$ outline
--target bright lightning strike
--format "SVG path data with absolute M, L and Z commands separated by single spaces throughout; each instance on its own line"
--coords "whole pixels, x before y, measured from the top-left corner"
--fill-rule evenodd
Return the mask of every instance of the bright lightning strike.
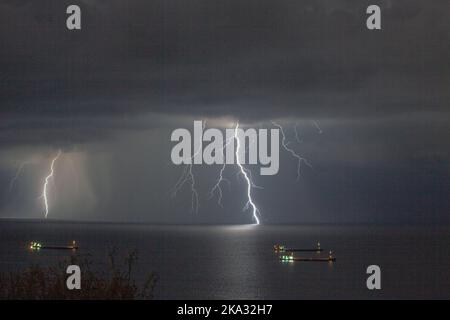
M 237 122 L 234 131 L 234 136 L 226 140 L 222 150 L 223 150 L 232 142 L 236 141 L 235 159 L 239 169 L 237 175 L 242 175 L 247 183 L 247 201 L 243 209 L 245 211 L 251 208 L 253 219 L 256 225 L 260 225 L 260 212 L 253 200 L 252 195 L 252 190 L 255 188 L 263 188 L 254 184 L 251 172 L 242 165 L 246 161 L 242 162 L 239 156 L 240 152 L 241 144 L 238 133 L 239 131 L 239 122 Z M 175 197 L 177 194 L 185 184 L 190 184 L 192 197 L 191 202 L 191 208 L 193 212 L 198 213 L 199 205 L 199 195 L 197 191 L 195 177 L 193 173 L 193 164 L 195 156 L 199 154 L 202 150 L 202 139 L 201 137 L 199 148 L 190 158 L 190 164 L 185 165 L 185 166 L 180 177 L 171 191 L 172 197 Z M 281 143 L 283 148 L 295 158 L 297 159 L 297 182 L 300 177 L 300 171 L 302 163 L 306 164 L 307 166 L 312 167 L 310 163 L 293 149 L 288 146 L 293 142 L 288 142 L 283 127 L 279 124 L 272 121 L 272 124 L 280 130 L 282 135 L 282 139 Z M 209 192 L 209 198 L 211 199 L 217 193 L 219 207 L 223 207 L 222 202 L 223 198 L 222 181 L 231 184 L 229 180 L 224 177 L 224 173 L 226 168 L 226 161 L 224 163 L 219 171 L 218 177 L 214 185 Z M 301 143 L 302 139 L 300 138 L 296 125 L 294 128 L 296 142 Z M 205 128 L 205 124 L 203 121 L 203 129 Z M 321 131 L 317 124 L 318 129 Z
M 172 188 L 171 195 L 172 197 L 176 197 L 177 193 L 182 188 L 184 184 L 189 183 L 189 184 L 191 188 L 191 211 L 197 213 L 198 213 L 199 203 L 199 196 L 195 186 L 195 177 L 193 173 L 192 166 L 192 164 L 187 164 L 184 168 L 182 173 L 179 179 L 176 183 L 174 187 Z
M 43 189 L 42 198 L 44 199 L 45 213 L 45 218 L 47 218 L 49 211 L 48 197 L 47 192 L 48 184 L 50 180 L 54 175 L 54 166 L 56 161 L 57 161 L 61 154 L 61 150 L 59 150 L 55 158 L 53 158 L 51 162 L 50 171 L 48 175 L 46 176 Z
M 196 188 L 196 182 L 195 177 L 193 173 L 193 164 L 195 156 L 199 154 L 202 150 L 202 138 L 200 138 L 200 142 L 198 150 L 190 157 L 191 163 L 185 166 L 181 175 L 179 179 L 175 185 L 172 189 L 171 193 L 172 197 L 176 197 L 178 191 L 185 185 L 183 184 L 189 183 L 191 190 L 191 211 L 197 214 L 199 209 L 199 196 L 198 192 Z M 205 127 L 206 123 L 207 122 L 203 122 L 203 131 Z
M 235 132 L 234 137 L 237 143 L 236 154 L 235 152 L 236 158 L 236 162 L 239 167 L 240 170 L 247 183 L 247 196 L 248 200 L 245 206 L 244 205 L 244 210 L 247 210 L 251 205 L 252 209 L 252 214 L 255 221 L 256 225 L 259 225 L 260 223 L 258 216 L 260 214 L 258 209 L 253 201 L 251 193 L 252 189 L 253 183 L 247 172 L 244 167 L 243 167 L 239 158 L 240 141 L 238 135 L 239 123 L 238 121 L 235 128 Z
M 230 185 L 230 181 L 227 179 L 223 177 L 224 172 L 226 165 L 226 163 L 224 163 L 221 168 L 219 172 L 219 176 L 215 184 L 212 188 L 209 193 L 209 197 L 210 199 L 214 196 L 214 192 L 218 191 L 217 192 L 218 196 L 217 202 L 218 200 L 218 205 L 221 207 L 223 207 L 222 202 L 223 192 L 221 187 L 221 183 L 225 181 L 226 182 Z
M 302 157 L 293 150 L 293 149 L 288 146 L 289 144 L 290 143 L 286 142 L 286 137 L 282 126 L 277 123 L 273 121 L 272 120 L 272 124 L 277 127 L 278 127 L 282 135 L 282 139 L 281 142 L 284 149 L 288 152 L 295 158 L 297 159 L 297 182 L 300 178 L 300 174 L 301 164 L 304 163 L 310 167 L 312 167 L 312 166 L 306 159 Z
M 218 196 L 218 205 L 223 208 L 222 202 L 223 192 L 221 186 L 222 181 L 223 182 L 227 182 L 230 186 L 230 181 L 227 179 L 223 177 L 224 172 L 226 167 L 226 162 L 225 160 L 219 172 L 219 176 L 215 184 L 212 188 L 209 193 L 209 197 L 210 199 L 214 196 L 214 192 L 218 191 L 217 192 Z M 234 139 L 234 137 L 226 140 L 225 145 L 221 148 L 222 152 Z

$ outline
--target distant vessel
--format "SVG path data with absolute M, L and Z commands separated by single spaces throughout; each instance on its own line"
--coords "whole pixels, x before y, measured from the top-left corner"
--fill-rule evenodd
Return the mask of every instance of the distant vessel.
M 284 255 L 280 256 L 280 261 L 287 262 L 301 261 L 308 262 L 335 262 L 336 258 L 333 256 L 331 250 L 328 257 L 321 258 L 313 257 L 296 257 L 291 253 L 287 255 Z
M 43 249 L 53 249 L 72 250 L 77 250 L 78 248 L 78 246 L 75 241 L 72 241 L 72 244 L 67 246 L 60 246 L 48 245 L 44 245 L 39 242 L 31 242 L 30 245 L 30 250 L 36 251 Z
M 323 250 L 320 246 L 320 242 L 318 242 L 316 248 L 288 248 L 284 245 L 278 245 L 280 244 L 274 245 L 274 250 L 276 253 L 285 252 L 322 252 Z
M 335 259 L 337 258 L 333 257 L 333 254 L 330 250 L 330 252 L 326 258 L 317 258 L 311 257 L 307 258 L 299 257 L 294 257 L 294 253 L 291 252 L 290 254 L 280 256 L 280 261 L 286 262 L 303 261 L 309 261 L 314 262 L 312 261 L 321 262 L 333 262 L 337 260 Z

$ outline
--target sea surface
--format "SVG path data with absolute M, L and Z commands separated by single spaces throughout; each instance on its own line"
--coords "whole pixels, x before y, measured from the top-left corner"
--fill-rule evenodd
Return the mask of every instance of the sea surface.
M 137 250 L 139 256 L 132 276 L 141 283 L 151 271 L 160 276 L 154 291 L 156 299 L 378 299 L 434 298 L 450 299 L 450 227 L 389 227 L 333 226 L 254 226 L 248 225 L 226 226 L 160 226 L 141 224 L 115 224 L 36 221 L 0 220 L 0 271 L 17 271 L 34 264 L 55 266 L 74 253 L 64 250 L 42 250 L 36 253 L 28 249 L 29 242 L 34 240 L 50 245 L 65 245 L 76 239 L 80 248 L 76 254 L 88 257 L 93 263 L 93 269 L 108 272 L 108 253 L 112 248 L 117 247 L 117 261 L 122 261 L 128 251 Z M 335 263 L 321 262 L 300 262 L 286 263 L 280 262 L 273 249 L 273 244 L 284 244 L 290 247 L 315 247 L 319 240 L 326 253 L 331 249 L 337 259 Z M 370 265 L 378 265 L 381 269 L 381 290 L 369 291 L 366 286 L 366 268 Z M 315 254 L 297 254 L 308 257 Z

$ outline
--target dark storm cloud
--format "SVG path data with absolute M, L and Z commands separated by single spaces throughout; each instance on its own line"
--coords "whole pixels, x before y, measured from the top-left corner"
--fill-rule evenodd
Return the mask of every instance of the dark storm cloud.
M 376 115 L 416 111 L 446 111 L 450 85 L 448 57 L 450 53 L 449 24 L 447 17 L 450 7 L 449 1 L 435 1 L 426 4 L 420 1 L 404 1 L 382 2 L 383 31 L 370 32 L 365 27 L 365 1 L 228 1 L 82 1 L 83 29 L 79 32 L 68 32 L 65 27 L 65 11 L 68 1 L 3 1 L 0 17 L 2 46 L 0 62 L 3 85 L 0 89 L 3 114 L 38 115 L 117 115 L 147 112 L 180 113 L 217 116 L 227 114 L 250 119 L 284 116 L 345 117 Z
M 22 193 L 24 199 L 32 200 L 47 167 L 47 157 L 53 156 L 53 148 L 71 149 L 77 143 L 89 157 L 86 169 L 98 202 L 92 213 L 66 203 L 59 203 L 69 218 L 136 220 L 190 222 L 192 217 L 185 212 L 191 196 L 186 192 L 174 201 L 167 200 L 167 193 L 179 172 L 169 165 L 171 129 L 180 125 L 190 127 L 192 118 L 229 116 L 245 122 L 264 122 L 276 118 L 292 119 L 292 124 L 305 119 L 299 128 L 305 137 L 300 149 L 315 167 L 306 172 L 298 185 L 292 177 L 296 163 L 282 151 L 280 174 L 262 182 L 265 191 L 257 191 L 256 198 L 269 222 L 304 221 L 319 222 L 394 221 L 437 222 L 448 221 L 450 177 L 448 138 L 450 134 L 450 25 L 448 0 L 421 1 L 417 0 L 377 1 L 382 9 L 382 31 L 370 31 L 365 28 L 366 8 L 372 1 L 304 0 L 230 0 L 222 1 L 200 0 L 98 0 L 60 1 L 0 0 L 0 160 L 7 164 L 0 168 L 0 185 L 7 185 L 15 169 L 10 159 L 22 160 L 28 150 L 15 154 L 14 147 L 33 147 L 33 152 L 45 154 L 33 172 L 36 176 L 21 187 L 32 189 Z M 203 210 L 211 215 L 197 221 L 229 221 L 229 214 L 241 222 L 248 222 L 248 216 L 241 214 L 242 188 L 242 183 L 225 195 L 235 207 L 217 211 L 217 204 L 202 199 Z M 75 2 L 82 8 L 82 30 L 72 32 L 65 29 L 66 7 Z M 215 172 L 198 170 L 197 175 L 206 195 Z M 325 132 L 320 136 L 309 121 L 317 118 Z M 0 199 L 9 199 L 12 195 L 3 190 Z

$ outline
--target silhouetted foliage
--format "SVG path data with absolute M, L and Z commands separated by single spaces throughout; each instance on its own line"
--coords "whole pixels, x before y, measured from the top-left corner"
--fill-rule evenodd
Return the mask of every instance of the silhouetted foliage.
M 109 273 L 93 271 L 91 259 L 75 255 L 53 267 L 42 267 L 38 265 L 33 265 L 21 271 L 6 273 L 0 273 L 0 299 L 25 299 L 29 300 L 42 299 L 84 299 L 88 300 L 95 299 L 99 300 L 110 299 L 114 300 L 127 299 L 149 299 L 153 298 L 153 290 L 158 278 L 155 273 L 150 273 L 142 285 L 138 286 L 132 276 L 133 267 L 137 260 L 138 256 L 136 251 L 131 251 L 125 259 L 125 270 L 121 270 L 116 263 L 117 250 L 114 248 L 108 253 L 109 261 Z M 68 265 L 79 265 L 81 270 L 81 290 L 67 290 L 66 281 L 69 275 L 65 273 Z

